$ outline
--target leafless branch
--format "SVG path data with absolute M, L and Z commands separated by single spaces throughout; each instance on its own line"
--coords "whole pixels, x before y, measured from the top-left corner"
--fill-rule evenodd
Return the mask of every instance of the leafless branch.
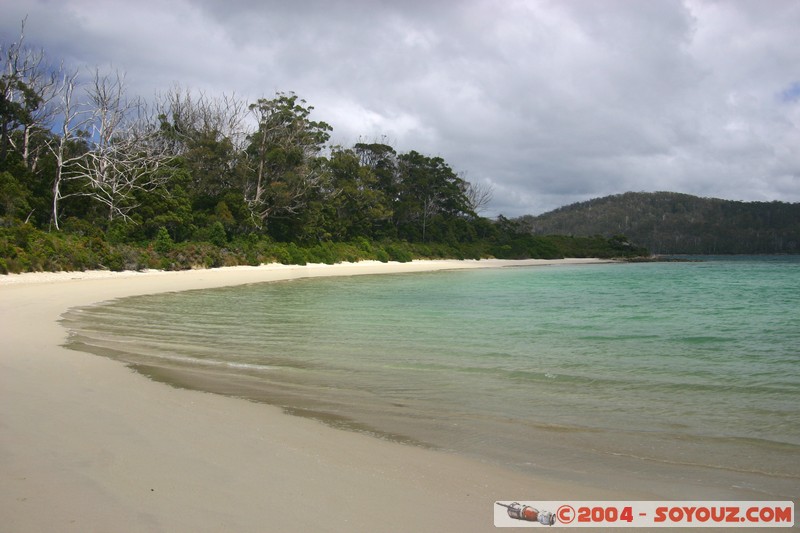
M 140 100 L 129 101 L 125 94 L 124 77 L 118 71 L 112 75 L 102 75 L 96 70 L 92 85 L 87 89 L 91 110 L 89 122 L 91 129 L 89 140 L 90 148 L 87 153 L 72 160 L 63 175 L 64 179 L 81 181 L 84 187 L 73 195 L 87 196 L 107 206 L 109 221 L 116 217 L 129 218 L 128 213 L 137 206 L 131 202 L 135 192 L 139 190 L 151 190 L 162 184 L 164 178 L 160 168 L 172 155 L 161 141 L 159 127 Z
M 476 183 L 467 182 L 467 187 L 465 193 L 472 210 L 477 214 L 484 210 L 492 200 L 494 191 L 493 186 L 488 182 L 476 184 Z

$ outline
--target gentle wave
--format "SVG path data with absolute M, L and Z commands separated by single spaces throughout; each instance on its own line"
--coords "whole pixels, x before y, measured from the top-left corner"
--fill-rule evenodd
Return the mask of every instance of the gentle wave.
M 663 463 L 790 478 L 798 476 L 796 460 L 800 438 L 800 386 L 798 342 L 800 338 L 800 259 L 737 258 L 733 261 L 515 269 L 325 279 L 132 298 L 68 313 L 63 323 L 76 332 L 68 342 L 76 349 L 93 350 L 134 363 L 192 365 L 266 376 L 261 400 L 270 401 L 270 391 L 279 389 L 284 407 L 348 418 L 354 426 L 519 464 L 530 463 L 531 439 L 558 433 L 562 447 Z M 536 453 L 546 453 L 539 442 Z

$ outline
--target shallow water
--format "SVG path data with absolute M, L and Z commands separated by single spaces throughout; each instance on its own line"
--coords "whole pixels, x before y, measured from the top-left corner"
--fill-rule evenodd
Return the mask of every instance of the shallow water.
M 517 468 L 573 478 L 608 479 L 611 485 L 627 479 L 678 497 L 717 498 L 751 496 L 791 498 L 800 495 L 800 260 L 792 257 L 706 258 L 704 262 L 533 267 L 302 280 L 132 298 L 71 311 L 63 319 L 72 332 L 68 346 L 122 359 L 149 376 L 178 385 L 257 399 L 340 426 L 471 455 Z

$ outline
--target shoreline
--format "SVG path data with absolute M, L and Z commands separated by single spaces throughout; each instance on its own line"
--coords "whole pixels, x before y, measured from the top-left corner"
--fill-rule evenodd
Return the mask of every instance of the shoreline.
M 376 261 L 370 260 L 354 263 L 287 265 L 275 263 L 256 266 L 237 266 L 171 271 L 162 270 L 124 271 L 101 270 L 15 273 L 0 275 L 0 286 L 19 285 L 73 281 L 106 280 L 118 280 L 132 278 L 155 277 L 191 277 L 206 280 L 216 277 L 228 276 L 227 280 L 219 280 L 220 286 L 277 281 L 307 277 L 326 277 L 370 274 L 420 272 L 477 268 L 491 268 L 591 264 L 614 263 L 619 261 L 607 259 L 581 258 L 568 258 L 564 259 L 539 259 L 517 260 L 490 259 L 474 260 L 417 260 L 405 263 Z M 241 281 L 248 277 L 252 277 L 251 281 Z
M 12 531 L 84 531 L 88 530 L 153 531 L 374 530 L 390 524 L 414 531 L 485 531 L 492 527 L 495 500 L 610 499 L 646 499 L 658 496 L 634 490 L 609 492 L 600 480 L 594 486 L 523 474 L 464 457 L 331 428 L 319 422 L 286 414 L 276 407 L 208 393 L 174 388 L 148 379 L 119 362 L 61 347 L 68 332 L 56 321 L 69 308 L 130 296 L 311 277 L 413 272 L 454 269 L 598 263 L 607 261 L 581 259 L 548 261 L 431 261 L 294 266 L 272 265 L 172 272 L 83 272 L 12 274 L 0 277 L 0 315 L 5 343 L 0 360 L 0 472 L 5 480 L 0 486 L 0 517 Z

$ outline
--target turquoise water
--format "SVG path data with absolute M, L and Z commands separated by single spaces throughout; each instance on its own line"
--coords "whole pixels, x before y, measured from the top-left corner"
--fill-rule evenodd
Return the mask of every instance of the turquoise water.
M 644 483 L 698 486 L 698 497 L 738 496 L 741 489 L 757 495 L 795 497 L 800 490 L 800 257 L 709 259 L 698 262 L 531 267 L 303 280 L 131 298 L 67 313 L 71 347 L 120 358 L 152 376 L 178 384 L 265 401 L 337 425 L 466 454 L 518 468 L 577 478 L 626 473 Z

